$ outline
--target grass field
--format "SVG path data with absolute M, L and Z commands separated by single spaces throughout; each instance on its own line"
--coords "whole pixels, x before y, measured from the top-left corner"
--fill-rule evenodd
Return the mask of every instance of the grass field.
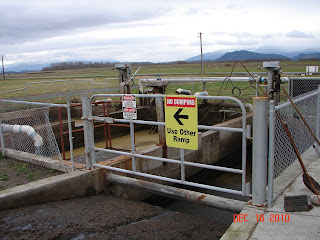
M 17 89 L 21 90 L 0 95 L 0 98 L 7 98 L 37 95 L 49 93 L 66 92 L 70 90 L 92 89 L 92 81 L 83 81 L 85 79 L 93 79 L 94 83 L 99 83 L 94 88 L 104 88 L 105 78 L 116 78 L 118 71 L 111 68 L 99 68 L 72 70 L 64 70 L 45 72 L 36 72 L 21 74 L 15 74 L 7 75 L 5 80 L 1 80 L 0 93 L 11 91 Z M 135 84 L 138 84 L 138 79 L 151 74 L 167 74 L 177 77 L 179 73 L 185 74 L 181 76 L 187 76 L 189 72 L 193 77 L 200 76 L 200 64 L 183 64 L 159 64 L 142 66 L 135 79 Z M 248 83 L 234 83 L 234 85 L 229 83 L 227 88 L 223 87 L 221 91 L 220 90 L 222 83 L 207 83 L 207 91 L 212 95 L 216 95 L 220 92 L 220 95 L 231 95 L 233 88 L 240 99 L 246 95 L 252 95 L 253 87 Z M 228 76 L 231 72 L 235 62 L 229 62 L 227 63 L 204 63 L 204 68 L 205 76 Z M 320 61 L 306 62 L 308 61 L 298 62 L 291 61 L 289 62 L 281 62 L 282 72 L 304 72 L 307 66 L 320 66 Z M 262 62 L 243 62 L 244 66 L 251 72 L 257 72 L 262 74 L 266 73 L 266 70 L 258 69 L 258 65 L 262 65 Z M 233 71 L 234 73 L 241 72 L 247 72 L 238 62 Z M 108 87 L 118 87 L 118 79 L 108 80 Z M 180 86 L 171 84 L 167 89 L 167 93 L 173 93 Z M 203 90 L 202 83 L 194 83 L 193 88 L 194 92 Z M 191 90 L 191 84 L 179 84 L 185 89 Z M 56 102 L 63 102 L 65 99 L 53 99 L 45 101 Z M 132 66 L 132 74 L 138 69 L 138 66 Z M 42 82 L 47 80 L 49 83 L 35 84 L 31 82 Z M 133 93 L 137 93 L 137 89 L 132 89 Z M 50 83 L 57 80 L 64 80 L 59 82 Z M 75 79 L 81 79 L 82 81 L 72 81 Z M 242 90 L 240 95 L 238 94 L 240 89 Z M 215 75 L 210 75 L 211 72 Z M 222 75 L 216 75 L 220 73 Z

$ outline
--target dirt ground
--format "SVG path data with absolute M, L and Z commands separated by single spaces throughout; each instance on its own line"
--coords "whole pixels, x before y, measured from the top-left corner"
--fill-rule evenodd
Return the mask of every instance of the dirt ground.
M 141 202 L 130 201 L 102 194 L 101 195 L 91 196 L 41 204 L 0 211 L 0 240 L 19 239 L 71 239 L 75 240 L 86 239 L 112 239 L 116 240 L 161 239 L 219 239 L 229 226 L 214 221 L 182 213 L 172 211 L 156 206 Z M 29 164 L 24 163 L 10 159 L 0 159 L 0 172 L 1 180 L 0 184 L 1 190 L 23 184 L 43 178 L 52 176 L 60 173 Z
M 25 184 L 30 182 L 35 181 L 52 176 L 62 174 L 62 172 L 57 171 L 48 169 L 35 165 L 15 160 L 5 157 L 0 159 L 0 191 L 6 189 Z
M 98 195 L 94 196 L 73 199 L 48 203 L 8 210 L 0 211 L 0 239 L 72 239 L 76 240 L 85 239 L 126 239 L 130 240 L 143 239 L 219 239 L 226 230 L 228 226 L 208 220 L 186 214 L 171 211 L 155 206 L 140 202 L 129 201 L 105 195 Z

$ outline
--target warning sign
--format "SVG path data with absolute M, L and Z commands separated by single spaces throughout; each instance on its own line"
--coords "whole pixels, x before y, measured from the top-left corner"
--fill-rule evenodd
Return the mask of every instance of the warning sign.
M 196 150 L 198 149 L 198 117 L 197 102 L 197 98 L 193 96 L 184 96 L 182 97 L 174 95 L 176 96 L 165 96 L 165 120 L 166 142 L 167 146 L 172 147 L 187 149 Z
M 122 103 L 123 117 L 125 119 L 130 119 L 132 120 L 137 119 L 136 99 L 137 98 L 133 95 L 124 95 L 122 99 Z

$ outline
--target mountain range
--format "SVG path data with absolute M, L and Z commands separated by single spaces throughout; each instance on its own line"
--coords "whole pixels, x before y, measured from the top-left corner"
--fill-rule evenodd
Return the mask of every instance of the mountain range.
M 206 61 L 242 61 L 246 60 L 259 59 L 270 60 L 274 59 L 281 60 L 279 59 L 286 60 L 299 60 L 304 59 L 302 60 L 311 59 L 320 59 L 320 52 L 312 53 L 295 53 L 298 54 L 294 57 L 291 57 L 287 55 L 282 54 L 262 53 L 258 53 L 250 51 L 242 50 L 238 51 L 230 52 L 222 51 L 218 51 L 206 53 L 203 54 L 203 60 Z M 184 60 L 189 62 L 196 61 L 200 61 L 201 59 L 201 55 L 198 55 Z M 292 52 L 290 55 L 292 56 Z
M 255 52 L 243 50 L 231 52 L 224 50 L 209 52 L 203 54 L 203 61 L 243 61 L 252 59 L 269 60 L 273 59 L 282 60 L 293 60 L 293 61 L 297 60 L 320 59 L 320 52 L 315 52 L 310 51 L 304 52 L 293 52 L 277 51 L 277 54 L 272 53 L 270 50 L 260 50 L 259 52 Z M 8 73 L 12 72 L 31 71 L 38 71 L 45 67 L 49 66 L 51 63 L 33 64 L 24 64 L 19 65 L 15 66 L 6 66 L 6 72 Z M 201 61 L 201 54 L 196 56 L 192 57 L 183 61 L 192 62 Z M 108 62 L 114 62 L 113 60 Z

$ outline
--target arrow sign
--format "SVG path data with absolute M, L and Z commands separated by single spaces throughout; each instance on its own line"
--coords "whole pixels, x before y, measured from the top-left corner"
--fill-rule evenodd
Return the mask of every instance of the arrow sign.
M 175 114 L 174 113 L 174 117 L 179 124 L 179 125 L 183 125 L 183 123 L 179 120 L 182 119 L 189 119 L 189 116 L 187 115 L 179 115 L 183 109 L 184 108 L 179 108 Z

